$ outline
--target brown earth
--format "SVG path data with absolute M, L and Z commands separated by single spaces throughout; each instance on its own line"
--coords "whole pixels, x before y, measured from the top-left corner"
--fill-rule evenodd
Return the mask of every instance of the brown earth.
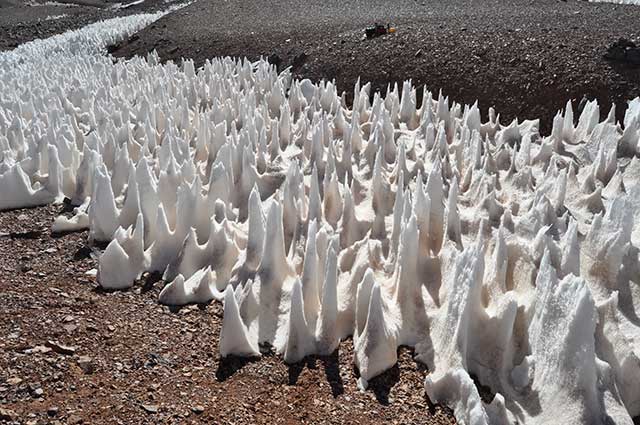
M 429 404 L 424 388 L 425 367 L 413 360 L 410 348 L 400 348 L 398 365 L 372 381 L 368 391 L 360 392 L 356 386 L 357 374 L 352 365 L 352 342 L 344 341 L 333 356 L 312 358 L 288 367 L 280 357 L 266 350 L 262 360 L 249 361 L 238 358 L 219 359 L 217 343 L 221 325 L 222 309 L 220 303 L 172 310 L 156 303 L 162 284 L 151 277 L 139 282 L 131 291 L 109 293 L 99 290 L 93 278 L 84 273 L 98 266 L 95 257 L 100 250 L 87 246 L 87 231 L 55 237 L 48 230 L 61 207 L 50 206 L 0 213 L 0 352 L 0 408 L 11 411 L 17 424 L 59 423 L 63 424 L 226 423 L 244 424 L 353 423 L 449 424 L 454 422 L 450 410 Z
M 526 119 L 542 118 L 542 131 L 549 132 L 554 114 L 570 100 L 579 101 L 585 96 L 599 99 L 602 114 L 606 115 L 612 102 L 618 105 L 618 119 L 622 118 L 627 101 L 640 94 L 640 69 L 606 61 L 603 56 L 608 46 L 621 37 L 640 39 L 640 6 L 577 1 L 539 0 L 266 0 L 199 0 L 189 6 L 154 23 L 115 50 L 114 55 L 128 57 L 156 49 L 163 60 L 194 59 L 198 66 L 211 57 L 226 55 L 251 58 L 269 57 L 282 68 L 291 65 L 296 75 L 313 79 L 335 79 L 340 90 L 351 92 L 358 76 L 384 92 L 388 83 L 411 79 L 416 86 L 426 85 L 432 91 L 442 90 L 452 100 L 471 104 L 478 98 L 483 111 L 493 105 L 507 123 L 515 117 Z M 362 41 L 363 29 L 375 22 L 390 23 L 397 28 L 397 34 Z

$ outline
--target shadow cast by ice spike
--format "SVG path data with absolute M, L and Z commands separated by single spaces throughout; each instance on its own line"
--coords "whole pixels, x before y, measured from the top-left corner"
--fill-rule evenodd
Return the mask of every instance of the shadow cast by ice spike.
M 234 375 L 244 367 L 249 364 L 259 360 L 256 358 L 252 358 L 240 357 L 231 355 L 223 358 L 219 359 L 218 365 L 215 376 L 217 381 L 223 382 L 230 378 Z

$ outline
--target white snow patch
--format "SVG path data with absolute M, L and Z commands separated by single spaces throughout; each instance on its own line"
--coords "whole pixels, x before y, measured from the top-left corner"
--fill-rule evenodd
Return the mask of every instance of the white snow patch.
M 588 0 L 592 2 L 605 3 L 622 4 L 625 5 L 640 5 L 640 0 Z
M 57 20 L 62 19 L 69 16 L 68 14 L 61 14 L 59 15 L 49 15 L 43 20 L 47 21 L 52 20 Z

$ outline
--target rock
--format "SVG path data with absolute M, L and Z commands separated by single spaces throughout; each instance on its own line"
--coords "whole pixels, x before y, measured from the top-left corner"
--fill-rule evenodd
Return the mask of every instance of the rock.
M 626 58 L 629 63 L 636 65 L 640 65 L 640 48 L 633 48 L 635 49 L 631 49 L 627 50 L 626 54 Z
M 33 396 L 33 397 L 38 398 L 42 397 L 44 394 L 44 390 L 41 388 L 37 388 L 32 392 Z
M 157 405 L 145 404 L 144 405 L 143 403 L 142 408 L 148 413 L 154 414 L 158 412 L 158 410 L 159 410 Z
M 192 407 L 192 411 L 196 414 L 202 414 L 204 411 L 205 410 L 203 406 L 199 405 L 195 405 L 197 406 Z
M 40 345 L 29 349 L 24 350 L 25 355 L 26 354 L 45 354 L 51 352 L 52 350 L 51 348 L 44 346 Z
M 305 52 L 302 52 L 294 57 L 292 65 L 292 67 L 297 69 L 298 68 L 302 66 L 306 61 L 308 56 Z
M 67 355 L 71 355 L 75 354 L 76 349 L 74 347 L 68 346 L 63 345 L 55 341 L 50 340 L 46 342 L 46 346 L 50 347 L 53 351 L 59 354 Z
M 17 377 L 14 377 L 7 379 L 7 381 L 6 381 L 9 385 L 16 386 L 23 382 L 23 381 L 21 378 Z
M 415 57 L 419 57 L 421 56 L 423 51 L 421 50 L 423 49 L 419 49 L 415 54 Z
M 63 327 L 67 333 L 71 333 L 77 329 L 78 327 L 77 325 L 71 324 L 64 324 Z
M 55 417 L 58 413 L 58 407 L 52 406 L 47 409 L 47 412 L 48 416 L 53 417 Z
M 269 63 L 276 66 L 276 68 L 278 68 L 279 69 L 282 62 L 282 60 L 279 55 L 278 55 L 274 53 L 274 54 L 269 55 L 268 60 Z
M 92 358 L 88 356 L 80 356 L 77 361 L 78 366 L 82 369 L 85 374 L 91 374 L 96 371 L 95 370 L 95 363 L 94 363 Z
M 68 315 L 64 317 L 63 321 L 66 323 L 68 323 L 74 321 L 74 317 L 70 315 Z
M 622 62 L 634 65 L 640 65 L 640 48 L 633 41 L 623 38 L 621 38 L 608 47 L 607 51 L 604 55 L 605 59 Z
M 72 425 L 78 425 L 83 423 L 83 419 L 80 416 L 76 415 L 70 415 L 67 420 L 67 424 Z
M 13 411 L 8 409 L 2 408 L 0 408 L 0 421 L 14 421 L 18 419 L 18 415 Z

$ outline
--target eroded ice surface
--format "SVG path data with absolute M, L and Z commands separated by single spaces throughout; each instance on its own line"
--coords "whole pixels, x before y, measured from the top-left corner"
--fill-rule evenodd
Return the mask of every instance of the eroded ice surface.
M 361 386 L 396 363 L 397 347 L 408 344 L 431 370 L 424 383 L 431 400 L 451 405 L 460 423 L 628 423 L 640 413 L 640 273 L 638 258 L 640 210 L 640 98 L 632 101 L 623 123 L 616 123 L 613 115 L 599 123 L 600 105 L 588 103 L 576 121 L 570 105 L 554 119 L 552 135 L 540 137 L 537 120 L 502 124 L 493 111 L 483 124 L 477 105 L 462 105 L 424 91 L 420 105 L 410 82 L 371 97 L 369 85 L 355 84 L 353 107 L 349 109 L 333 84 L 292 81 L 288 71 L 278 75 L 267 63 L 215 59 L 196 71 L 192 62 L 159 64 L 156 56 L 114 62 L 103 49 L 156 18 L 156 14 L 112 20 L 44 41 L 29 43 L 0 57 L 0 210 L 71 200 L 76 207 L 74 218 L 58 217 L 52 231 L 89 229 L 90 240 L 110 242 L 99 260 L 98 281 L 104 288 L 127 289 L 145 271 L 161 272 L 167 284 L 158 300 L 167 305 L 224 301 L 220 355 L 260 356 L 259 344 L 269 343 L 290 363 L 310 354 L 330 354 L 343 338 L 352 337 Z M 488 405 L 481 399 L 473 378 L 496 394 Z

